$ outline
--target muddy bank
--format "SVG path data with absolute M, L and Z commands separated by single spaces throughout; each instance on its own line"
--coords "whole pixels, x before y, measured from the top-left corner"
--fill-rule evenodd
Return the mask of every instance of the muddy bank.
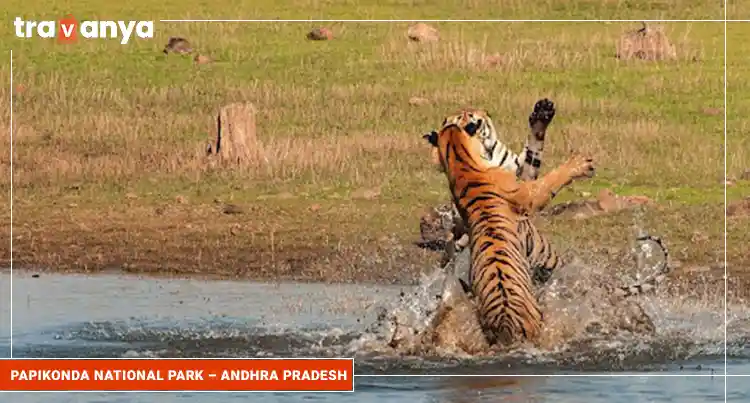
M 157 276 L 172 276 L 196 278 L 266 281 L 286 281 L 344 283 L 415 284 L 423 272 L 430 272 L 438 264 L 440 252 L 423 249 L 414 243 L 387 238 L 351 245 L 323 245 L 321 241 L 301 236 L 297 239 L 282 246 L 261 245 L 249 237 L 177 237 L 169 242 L 159 231 L 140 231 L 137 237 L 126 231 L 108 231 L 95 235 L 76 234 L 61 230 L 53 236 L 46 233 L 14 240 L 14 269 L 43 274 L 53 272 L 88 273 L 109 273 L 118 272 Z M 679 293 L 681 289 L 700 287 L 723 293 L 723 266 L 681 262 L 671 273 L 668 287 Z M 747 295 L 747 276 L 731 275 L 729 281 L 730 294 L 735 297 Z M 1 265 L 9 267 L 9 261 L 5 260 Z
M 19 203 L 14 207 L 13 236 L 14 268 L 39 271 L 72 272 L 124 272 L 144 274 L 254 280 L 292 280 L 308 282 L 411 284 L 437 265 L 441 253 L 419 248 L 419 216 L 424 210 L 420 208 L 405 209 L 400 205 L 383 201 L 284 203 L 261 203 L 240 205 L 241 213 L 228 214 L 224 208 L 213 203 L 188 203 L 141 201 L 136 200 L 127 204 L 81 206 L 72 204 L 45 207 L 40 204 Z M 642 220 L 644 228 L 664 239 L 678 265 L 670 276 L 672 284 L 695 285 L 723 293 L 723 229 L 720 225 L 705 227 L 706 220 L 724 213 L 713 206 L 647 211 Z M 538 224 L 564 253 L 585 254 L 584 259 L 596 264 L 607 264 L 609 250 L 621 251 L 626 248 L 633 219 L 631 212 L 584 219 L 539 217 Z M 730 267 L 730 289 L 744 294 L 748 271 L 732 268 L 745 266 L 739 263 Z M 9 267 L 9 249 L 0 249 L 0 266 Z M 0 229 L 0 244 L 9 245 L 10 227 Z M 729 261 L 744 256 L 743 251 L 730 248 Z

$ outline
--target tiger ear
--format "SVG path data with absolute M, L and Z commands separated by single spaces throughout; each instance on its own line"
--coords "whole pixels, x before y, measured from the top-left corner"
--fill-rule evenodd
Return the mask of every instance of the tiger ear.
M 438 133 L 434 130 L 429 133 L 422 135 L 423 139 L 427 140 L 433 147 L 437 147 L 438 145 Z
M 483 120 L 479 119 L 475 122 L 471 122 L 464 126 L 464 129 L 470 136 L 474 136 L 479 128 L 483 124 Z

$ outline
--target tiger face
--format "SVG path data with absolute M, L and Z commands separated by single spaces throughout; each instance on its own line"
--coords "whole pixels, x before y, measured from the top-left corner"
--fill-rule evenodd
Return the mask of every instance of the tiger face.
M 448 158 L 448 143 L 455 145 L 452 149 L 460 149 L 463 155 L 460 158 L 462 162 L 486 169 L 490 167 L 489 161 L 484 156 L 484 146 L 478 133 L 480 129 L 485 122 L 481 119 L 469 118 L 464 126 L 460 126 L 454 123 L 448 123 L 439 131 L 433 131 L 422 136 L 432 145 L 433 159 L 438 165 L 441 172 L 448 173 L 449 165 L 452 165 Z M 458 156 L 453 156 L 454 160 Z
M 442 124 L 443 128 L 450 124 L 454 124 L 464 129 L 469 124 L 476 126 L 476 130 L 474 134 L 484 147 L 482 154 L 485 159 L 490 160 L 492 156 L 492 152 L 497 143 L 498 139 L 497 132 L 489 112 L 483 109 L 473 108 L 466 108 L 446 117 Z
M 498 135 L 489 113 L 485 109 L 470 108 L 466 108 L 445 117 L 443 121 L 440 130 L 450 125 L 455 125 L 461 128 L 465 128 L 469 127 L 474 128 L 471 136 L 475 136 L 482 148 L 479 152 L 481 157 L 488 161 L 492 160 L 493 153 L 498 144 Z M 439 171 L 444 172 L 440 163 L 437 147 L 431 148 L 431 162 Z

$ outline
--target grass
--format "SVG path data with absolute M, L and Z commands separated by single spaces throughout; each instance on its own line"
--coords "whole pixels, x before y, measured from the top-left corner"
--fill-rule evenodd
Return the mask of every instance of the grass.
M 76 270 L 119 268 L 142 272 L 170 272 L 263 278 L 290 277 L 337 281 L 399 281 L 433 264 L 437 255 L 412 246 L 418 237 L 418 217 L 425 207 L 448 200 L 445 179 L 429 166 L 429 151 L 420 134 L 437 126 L 445 113 L 466 104 L 489 108 L 506 141 L 518 151 L 527 132 L 526 119 L 537 98 L 553 98 L 559 110 L 550 129 L 543 172 L 564 161 L 571 149 L 592 153 L 598 165 L 596 179 L 574 184 L 559 200 L 578 199 L 577 194 L 610 187 L 619 194 L 649 196 L 660 205 L 640 218 L 640 225 L 666 239 L 674 257 L 692 265 L 709 266 L 723 260 L 723 23 L 664 23 L 665 29 L 677 47 L 678 60 L 658 62 L 618 61 L 613 56 L 621 32 L 638 26 L 625 23 L 436 23 L 442 41 L 433 45 L 408 43 L 405 23 L 332 23 L 335 40 L 312 43 L 304 39 L 310 23 L 156 23 L 156 39 L 136 41 L 124 46 L 103 40 L 66 46 L 43 40 L 0 39 L 14 49 L 14 85 L 24 87 L 14 96 L 14 260 L 21 266 Z M 267 157 L 239 170 L 222 170 L 206 165 L 203 155 L 219 106 L 236 101 L 252 101 L 258 110 L 258 133 Z M 562 248 L 573 250 L 625 247 L 634 214 L 623 212 L 586 221 L 558 218 L 540 222 Z M 566 2 L 550 0 L 533 9 L 536 17 L 653 12 L 632 2 Z M 220 7 L 197 2 L 190 12 L 166 5 L 140 7 L 131 14 L 146 17 L 223 16 Z M 217 62 L 198 66 L 188 57 L 160 54 L 161 48 L 170 35 L 184 36 Z M 417 13 L 414 2 L 365 2 L 356 13 L 381 18 Z M 441 10 L 455 18 L 476 18 L 477 2 L 464 2 Z M 105 11 L 84 2 L 74 10 L 100 16 L 132 15 L 124 8 Z M 245 4 L 232 6 L 232 18 L 270 9 L 269 3 Z M 674 1 L 670 10 L 683 16 L 710 8 Z M 504 19 L 522 12 L 519 2 L 497 2 Z M 217 200 L 243 206 L 245 214 L 222 215 Z M 742 182 L 729 190 L 735 198 L 746 192 L 750 184 Z M 321 11 L 326 2 L 296 2 L 310 5 L 309 15 Z M 411 106 L 408 100 L 416 95 L 430 100 L 429 105 Z M 730 246 L 730 256 L 745 263 L 742 248 Z M 338 5 L 332 15 L 343 17 L 355 12 Z M 0 126 L 9 126 L 7 105 L 2 106 Z M 734 170 L 747 166 L 747 155 L 737 156 Z M 503 61 L 493 67 L 482 61 L 495 54 Z M 693 241 L 696 230 L 708 236 L 708 241 Z M 3 154 L 0 163 L 9 170 L 8 153 Z M 44 10 L 56 13 L 62 10 L 44 3 Z M 5 174 L 0 186 L 10 185 Z M 0 95 L 9 98 L 7 85 Z
M 520 0 L 464 0 L 460 1 L 392 0 L 338 0 L 287 0 L 283 2 L 260 1 L 250 2 L 234 0 L 191 0 L 189 4 L 174 1 L 157 4 L 143 2 L 103 5 L 99 2 L 90 0 L 59 1 L 53 2 L 6 0 L 7 15 L 52 15 L 57 16 L 72 12 L 83 17 L 121 17 L 144 19 L 385 19 L 609 19 L 667 19 L 724 19 L 724 10 L 720 3 L 710 0 L 540 0 L 530 7 L 528 3 Z M 729 1 L 728 11 L 740 14 L 744 8 L 739 1 Z
M 738 186 L 728 187 L 728 199 L 731 201 L 750 196 L 747 186 L 750 182 L 750 142 L 746 134 L 750 128 L 746 118 L 750 112 L 750 103 L 745 95 L 750 89 L 750 85 L 745 74 L 743 74 L 750 62 L 747 52 L 750 48 L 747 41 L 750 37 L 750 26 L 746 23 L 729 23 L 727 29 L 727 46 L 731 53 L 727 60 L 727 169 L 729 177 L 737 179 Z M 749 222 L 747 217 L 733 217 L 728 219 L 727 228 L 728 249 L 733 252 L 728 259 L 730 276 L 743 277 L 747 276 L 750 259 L 746 246 L 750 240 L 747 228 Z
M 750 7 L 748 7 L 747 3 L 740 0 L 727 0 L 727 18 L 736 20 L 740 19 L 744 19 L 746 20 L 750 18 Z

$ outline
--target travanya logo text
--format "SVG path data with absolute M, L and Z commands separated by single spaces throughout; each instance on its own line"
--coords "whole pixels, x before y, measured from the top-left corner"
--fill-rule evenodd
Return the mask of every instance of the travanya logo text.
M 58 21 L 26 21 L 17 16 L 14 21 L 15 33 L 18 38 L 31 38 L 35 36 L 43 38 L 57 38 L 59 42 L 75 42 L 79 34 L 85 39 L 106 38 L 120 39 L 120 43 L 125 46 L 134 35 L 141 39 L 153 38 L 153 21 L 86 21 L 79 23 L 71 14 Z

